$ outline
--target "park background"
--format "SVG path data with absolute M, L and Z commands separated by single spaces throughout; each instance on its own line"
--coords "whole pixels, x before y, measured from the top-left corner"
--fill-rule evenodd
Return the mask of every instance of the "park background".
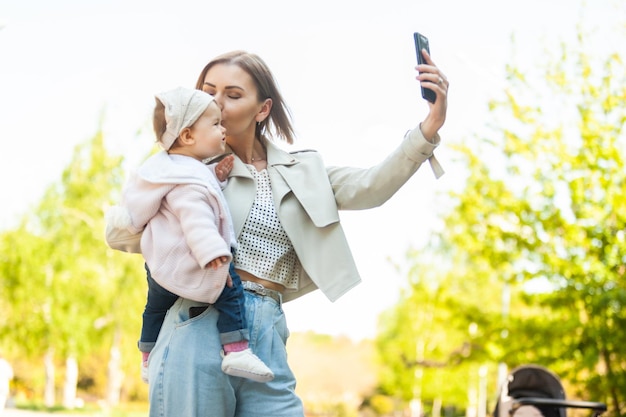
M 426 166 L 385 206 L 365 212 L 341 213 L 364 282 L 336 303 L 329 303 L 319 292 L 285 305 L 291 331 L 345 337 L 355 344 L 378 337 L 379 314 L 395 306 L 408 282 L 406 277 L 411 265 L 406 253 L 426 243 L 441 224 L 439 216 L 448 208 L 444 194 L 461 188 L 466 177 L 463 165 L 454 159 L 452 144 L 470 144 L 493 123 L 489 101 L 502 95 L 507 83 L 506 66 L 515 62 L 532 67 L 542 65 L 542 55 L 562 42 L 574 44 L 580 34 L 590 35 L 589 49 L 601 56 L 624 47 L 624 5 L 609 0 L 589 3 L 561 1 L 391 2 L 364 5 L 358 2 L 227 2 L 217 4 L 183 1 L 175 5 L 165 2 L 11 2 L 0 14 L 0 51 L 3 57 L 0 69 L 0 125 L 7 142 L 0 166 L 7 197 L 1 206 L 0 226 L 9 231 L 41 200 L 46 188 L 58 182 L 74 155 L 75 148 L 101 131 L 107 151 L 124 156 L 124 169 L 135 166 L 151 150 L 153 138 L 148 124 L 154 93 L 179 85 L 193 86 L 199 69 L 213 56 L 231 49 L 246 49 L 263 57 L 273 70 L 293 114 L 298 137 L 295 148 L 314 148 L 323 154 L 327 163 L 367 166 L 378 161 L 399 143 L 405 131 L 415 126 L 428 112 L 414 77 L 415 53 L 411 34 L 417 30 L 430 37 L 432 57 L 451 81 L 448 120 L 441 132 L 443 143 L 436 153 L 447 173 L 437 181 Z

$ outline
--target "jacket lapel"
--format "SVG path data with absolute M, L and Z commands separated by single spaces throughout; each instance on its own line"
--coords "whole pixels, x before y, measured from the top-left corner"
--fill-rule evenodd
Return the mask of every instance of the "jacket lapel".
M 237 157 L 234 158 L 233 168 L 230 173 L 227 186 L 223 191 L 225 197 L 228 203 L 228 207 L 231 214 L 235 236 L 239 236 L 245 221 L 251 209 L 256 193 L 256 186 L 252 175 L 248 170 L 244 163 Z
M 328 177 L 324 175 L 326 171 L 319 158 L 313 158 L 307 163 L 303 163 L 295 156 L 277 148 L 271 143 L 267 143 L 268 159 L 268 170 L 272 184 L 275 202 L 279 212 L 279 216 L 284 225 L 284 220 L 280 215 L 282 206 L 288 202 L 283 198 L 291 191 L 317 227 L 323 227 L 339 221 L 337 207 Z
M 279 217 L 285 227 L 290 221 L 283 216 L 287 204 L 293 204 L 287 196 L 292 193 L 316 227 L 323 227 L 339 221 L 337 208 L 328 177 L 319 175 L 326 172 L 324 166 L 313 166 L 322 163 L 321 159 L 315 158 L 315 163 L 303 163 L 295 156 L 281 149 L 270 141 L 265 141 L 267 152 L 267 168 L 271 183 L 273 196 Z M 233 166 L 228 183 L 224 191 L 232 217 L 235 232 L 238 237 L 256 196 L 256 186 L 254 180 L 247 167 L 239 158 L 235 157 Z

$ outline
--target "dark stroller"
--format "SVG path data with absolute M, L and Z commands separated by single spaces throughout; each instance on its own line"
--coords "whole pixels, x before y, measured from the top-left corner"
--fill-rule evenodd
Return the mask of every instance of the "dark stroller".
M 509 375 L 501 389 L 494 412 L 493 417 L 566 417 L 566 408 L 590 409 L 594 417 L 599 416 L 608 409 L 605 403 L 566 400 L 564 390 L 558 377 L 547 369 L 536 365 L 525 365 L 514 369 Z

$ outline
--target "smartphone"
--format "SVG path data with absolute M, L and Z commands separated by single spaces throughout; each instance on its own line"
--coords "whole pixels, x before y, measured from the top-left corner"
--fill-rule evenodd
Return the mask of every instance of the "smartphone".
M 425 60 L 422 54 L 422 49 L 425 49 L 430 55 L 429 42 L 427 37 L 415 31 L 414 36 L 414 40 L 416 51 L 418 64 L 426 64 Z M 434 104 L 436 100 L 436 93 L 432 90 L 427 88 L 421 87 L 422 97 Z

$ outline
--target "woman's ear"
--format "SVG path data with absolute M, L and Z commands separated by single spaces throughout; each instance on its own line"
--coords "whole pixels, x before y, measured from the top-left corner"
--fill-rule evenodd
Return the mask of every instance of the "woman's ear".
M 261 122 L 265 120 L 269 116 L 272 106 L 273 103 L 271 98 L 267 98 L 263 103 L 261 109 L 258 114 L 257 113 L 256 120 L 257 122 Z

